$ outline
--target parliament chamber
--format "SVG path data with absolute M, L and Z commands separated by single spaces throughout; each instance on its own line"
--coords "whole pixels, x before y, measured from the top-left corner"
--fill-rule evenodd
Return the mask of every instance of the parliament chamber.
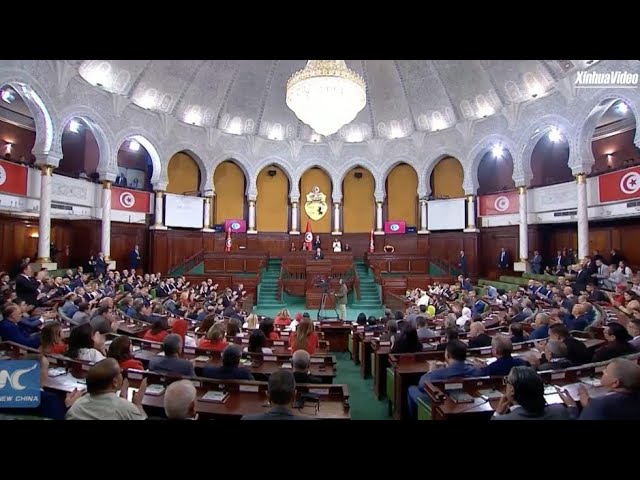
M 640 420 L 640 139 L 640 91 L 637 87 L 640 60 L 535 60 L 273 60 L 0 60 L 0 314 L 0 419 L 109 420 L 478 420 Z

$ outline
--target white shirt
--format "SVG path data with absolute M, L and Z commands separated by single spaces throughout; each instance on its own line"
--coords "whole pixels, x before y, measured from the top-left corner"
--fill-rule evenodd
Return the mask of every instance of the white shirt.
M 98 362 L 106 358 L 101 352 L 94 348 L 81 348 L 78 352 L 78 359 L 84 361 L 88 361 L 94 363 Z
M 272 355 L 273 353 L 272 349 L 271 349 L 267 347 L 262 347 L 262 353 L 265 354 Z M 243 352 L 248 353 L 248 347 L 243 348 Z
M 424 294 L 417 300 L 416 304 L 417 306 L 424 305 L 428 305 L 429 303 L 429 297 L 425 294 Z
M 291 332 L 295 332 L 298 324 L 299 324 L 299 321 L 294 319 L 295 320 L 292 320 L 288 328 Z

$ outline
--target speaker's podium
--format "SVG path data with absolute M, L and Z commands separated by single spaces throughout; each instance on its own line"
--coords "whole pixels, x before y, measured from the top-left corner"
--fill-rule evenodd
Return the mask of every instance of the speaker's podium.
M 305 266 L 306 274 L 305 297 L 305 304 L 307 308 L 319 308 L 321 304 L 323 289 L 317 285 L 323 278 L 331 285 L 332 260 L 317 260 L 307 259 Z M 328 295 L 325 301 L 324 307 L 331 309 L 335 308 L 335 295 Z M 333 292 L 332 288 L 329 292 Z

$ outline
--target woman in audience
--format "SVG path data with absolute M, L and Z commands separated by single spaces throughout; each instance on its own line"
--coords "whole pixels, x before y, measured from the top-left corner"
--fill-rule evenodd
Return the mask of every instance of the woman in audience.
M 378 322 L 376 318 L 377 317 L 370 315 L 367 320 L 367 325 L 370 326 L 375 326 L 379 323 Z
M 265 346 L 266 344 L 266 338 L 263 331 L 259 329 L 254 329 L 251 333 L 249 337 L 249 346 L 244 348 L 244 352 L 254 353 L 273 354 L 272 349 Z
M 242 327 L 244 329 L 252 330 L 257 329 L 259 324 L 259 320 L 257 315 L 253 313 L 250 313 L 246 318 L 244 323 Z
M 97 330 L 93 330 L 91 324 L 88 322 L 77 326 L 72 329 L 68 341 L 68 349 L 65 355 L 70 358 L 95 363 L 100 361 L 106 358 L 105 347 L 104 343 L 105 337 Z
M 303 318 L 296 330 L 296 332 L 292 333 L 289 338 L 290 348 L 292 352 L 300 349 L 305 350 L 311 355 L 314 354 L 318 346 L 318 337 L 314 330 L 313 322 L 309 319 Z
M 438 351 L 445 351 L 448 343 L 453 340 L 459 339 L 459 331 L 457 327 L 450 327 L 445 330 L 445 341 L 437 344 L 436 349 Z
M 291 322 L 290 315 L 288 309 L 284 308 L 277 314 L 274 320 L 274 325 L 277 327 L 285 327 L 289 326 Z
M 380 341 L 391 341 L 391 347 L 393 347 L 397 337 L 398 333 L 398 329 L 396 320 L 391 319 L 387 321 L 386 327 L 386 331 L 380 335 Z
M 408 322 L 403 325 L 402 332 L 398 339 L 391 348 L 391 353 L 413 353 L 420 352 L 424 349 L 419 339 L 416 328 Z
M 160 319 L 154 318 L 152 325 L 150 329 L 146 331 L 143 337 L 146 340 L 158 342 L 162 342 L 169 333 L 162 327 L 164 327 L 163 323 Z
M 278 340 L 280 335 L 275 331 L 274 327 L 274 323 L 273 319 L 269 318 L 264 318 L 260 323 L 259 327 L 264 333 L 266 338 L 270 340 Z
M 41 331 L 41 339 L 40 352 L 47 354 L 65 354 L 67 347 L 62 338 L 62 331 L 61 324 L 54 320 L 53 322 L 49 322 L 44 325 Z
M 198 342 L 198 346 L 199 348 L 222 352 L 228 344 L 225 338 L 226 328 L 224 322 L 218 322 L 211 327 L 207 333 L 206 337 Z
M 216 321 L 216 317 L 213 313 L 212 315 L 208 315 L 202 322 L 199 327 L 196 328 L 196 332 L 200 334 L 206 334 Z
M 547 405 L 544 395 L 544 383 L 542 379 L 533 368 L 526 366 L 512 367 L 509 375 L 505 377 L 506 391 L 500 400 L 492 419 L 497 420 L 570 420 L 572 416 L 569 410 L 563 405 Z M 511 408 L 515 406 L 519 408 Z
M 127 335 L 120 335 L 112 341 L 109 347 L 107 357 L 116 359 L 121 369 L 129 369 L 144 370 L 143 364 L 138 360 L 134 359 L 132 355 L 132 345 L 130 339 Z
M 634 347 L 628 343 L 632 338 L 624 327 L 620 323 L 614 322 L 607 325 L 604 329 L 604 337 L 608 343 L 604 346 L 601 347 L 594 353 L 593 362 L 599 362 L 609 360 L 617 357 L 634 353 Z
M 524 331 L 523 326 L 520 322 L 516 322 L 509 325 L 509 330 L 511 337 L 511 343 L 520 343 L 524 342 L 528 340 L 528 335 Z
M 367 323 L 367 318 L 365 313 L 363 312 L 362 312 L 358 315 L 356 323 L 359 325 L 366 325 Z
M 177 334 L 182 338 L 183 347 L 196 347 L 197 343 L 195 339 L 187 335 L 188 325 L 186 320 L 182 319 L 176 319 L 171 327 L 172 333 Z

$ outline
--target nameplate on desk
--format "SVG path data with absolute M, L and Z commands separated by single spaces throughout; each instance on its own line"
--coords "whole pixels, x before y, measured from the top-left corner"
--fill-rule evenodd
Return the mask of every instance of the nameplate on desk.
M 310 362 L 312 364 L 323 364 L 325 361 L 323 357 L 311 357 Z
M 292 368 L 292 364 L 290 362 L 286 362 L 281 365 L 281 368 L 286 369 L 290 369 Z
M 247 338 L 243 338 L 245 337 L 241 338 L 241 344 L 247 344 L 249 343 L 249 339 Z
M 264 356 L 263 359 L 265 361 L 277 361 L 277 357 L 275 356 Z
M 285 344 L 285 342 L 283 341 L 279 341 L 279 340 L 277 341 L 273 341 L 273 345 L 276 346 L 284 346 Z
M 139 346 L 132 346 L 132 352 L 136 352 L 141 350 L 142 348 Z
M 374 332 L 365 332 L 365 337 L 372 337 L 374 334 Z
M 491 348 L 485 348 L 480 350 L 480 354 L 483 355 L 491 354 L 492 350 Z
M 380 341 L 379 344 L 381 346 L 390 346 L 391 342 L 389 341 Z
M 566 375 L 564 374 L 566 373 L 562 372 L 560 373 L 555 373 L 551 374 L 551 379 L 553 380 L 564 379 Z
M 307 393 L 311 393 L 319 395 L 329 395 L 329 390 L 327 389 L 313 388 L 309 388 Z
M 192 355 L 196 353 L 196 349 L 192 347 L 185 347 L 184 349 L 184 353 Z
M 255 393 L 259 392 L 259 386 L 257 385 L 239 385 L 239 391 L 242 392 L 251 392 Z
M 356 329 L 357 332 L 363 332 L 365 328 L 364 326 L 357 326 Z
M 210 359 L 211 358 L 205 355 L 201 355 L 196 357 L 193 360 L 197 362 L 208 362 Z
M 162 344 L 152 343 L 150 344 L 150 348 L 154 349 L 159 350 L 162 348 Z
M 141 373 L 133 372 L 129 371 L 127 372 L 127 376 L 129 379 L 136 380 L 142 380 L 143 378 L 143 374 Z
M 445 391 L 452 390 L 459 390 L 463 389 L 463 384 L 461 383 L 445 383 L 444 387 Z

